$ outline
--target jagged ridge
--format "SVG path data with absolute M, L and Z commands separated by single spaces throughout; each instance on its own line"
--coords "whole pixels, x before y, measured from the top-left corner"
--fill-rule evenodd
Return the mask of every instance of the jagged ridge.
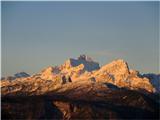
M 92 84 L 92 83 L 97 84 L 104 84 L 109 83 L 121 88 L 125 88 L 133 90 L 141 90 L 149 92 L 158 92 L 158 91 L 155 86 L 151 84 L 150 79 L 149 79 L 144 76 L 140 76 L 138 72 L 133 70 L 130 70 L 127 63 L 124 60 L 120 59 L 114 61 L 101 67 L 100 69 L 99 64 L 100 63 L 95 62 L 90 58 L 84 55 L 82 55 L 77 59 L 70 59 L 66 61 L 63 65 L 53 67 L 51 66 L 43 70 L 39 73 L 31 76 L 15 77 L 17 78 L 13 81 L 8 80 L 4 79 L 1 83 L 2 95 L 4 95 L 12 93 L 18 93 L 25 92 L 28 94 L 44 94 L 44 93 L 62 88 L 66 90 L 71 88 L 74 86 L 79 85 Z M 66 81 L 71 81 L 67 85 L 63 85 L 68 82 Z

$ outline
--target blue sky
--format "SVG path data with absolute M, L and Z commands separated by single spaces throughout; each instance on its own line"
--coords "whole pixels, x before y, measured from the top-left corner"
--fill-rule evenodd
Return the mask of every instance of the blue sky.
M 2 76 L 11 75 L 17 72 L 24 71 L 31 74 L 39 72 L 45 67 L 63 64 L 65 60 L 71 57 L 75 58 L 81 54 L 87 54 L 100 63 L 101 66 L 115 59 L 120 58 L 126 60 L 132 69 L 136 69 L 143 73 L 146 72 L 151 72 L 158 73 L 158 58 L 159 42 L 158 38 L 159 30 L 158 32 L 159 22 L 158 24 L 159 14 L 158 12 L 159 2 L 30 2 L 26 2 L 2 2 L 1 10 L 2 10 L 2 60 Z

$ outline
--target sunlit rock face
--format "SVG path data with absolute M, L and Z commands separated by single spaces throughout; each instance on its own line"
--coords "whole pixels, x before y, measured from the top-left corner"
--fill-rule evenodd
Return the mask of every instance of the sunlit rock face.
M 98 81 L 102 81 L 106 82 L 111 83 L 120 87 L 125 87 L 131 89 L 136 89 L 134 90 L 142 89 L 146 90 L 150 92 L 155 92 L 155 88 L 153 86 L 147 78 L 142 78 L 138 76 L 139 74 L 139 72 L 134 70 L 130 70 L 128 66 L 127 62 L 121 59 L 119 59 L 103 66 L 97 71 L 95 72 L 93 76 L 98 79 L 96 80 Z
M 117 84 L 126 79 L 129 74 L 129 70 L 128 65 L 124 60 L 118 59 L 120 60 L 116 60 L 102 67 L 100 71 L 105 71 L 109 73 L 110 75 L 114 76 L 115 82 Z
M 84 55 L 82 55 L 76 59 L 72 59 L 67 60 L 64 64 L 55 67 L 51 66 L 44 69 L 40 72 L 31 76 L 29 76 L 23 72 L 19 73 L 14 76 L 9 77 L 8 79 L 4 78 L 1 81 L 2 112 L 3 119 L 60 119 L 64 120 L 69 119 L 73 120 L 78 119 L 149 119 L 159 119 L 158 112 L 159 114 L 159 100 L 158 95 L 159 91 L 159 75 L 151 74 L 141 75 L 138 71 L 129 69 L 128 63 L 121 59 L 115 60 L 110 63 L 100 67 L 98 63 L 93 61 L 92 59 Z
M 57 67 L 49 67 L 41 71 L 40 76 L 43 80 L 44 79 L 50 80 L 54 79 L 55 76 L 60 73 L 60 71 L 59 67 L 55 66 Z
M 157 92 L 160 92 L 160 74 L 156 74 L 150 73 L 148 74 L 143 74 L 142 77 L 145 77 L 149 79 L 152 84 L 155 88 Z
M 89 72 L 94 71 L 92 70 L 96 70 L 100 68 L 98 63 L 93 61 L 92 59 L 84 55 L 80 55 L 82 56 L 78 57 L 78 59 L 75 59 L 71 58 L 65 62 L 62 66 L 62 69 L 70 69 L 70 68 L 78 66 L 82 64 L 84 65 L 84 69 Z
M 56 66 L 54 67 L 50 66 L 43 70 L 41 72 L 31 76 L 29 76 L 24 73 L 16 74 L 17 78 L 15 77 L 14 76 L 14 81 L 12 81 L 8 79 L 3 79 L 1 83 L 2 93 L 2 95 L 8 94 L 16 92 L 16 93 L 27 92 L 27 94 L 43 94 L 50 91 L 55 90 L 63 87 L 64 85 L 66 90 L 73 87 L 73 86 L 80 85 L 85 85 L 81 83 L 86 83 L 95 84 L 104 83 L 110 83 L 118 87 L 124 87 L 131 90 L 140 90 L 149 92 L 153 93 L 158 91 L 158 85 L 156 85 L 154 81 L 155 77 L 148 77 L 140 75 L 138 71 L 133 70 L 129 70 L 128 63 L 121 59 L 115 60 L 110 63 L 105 65 L 100 68 L 98 63 L 93 61 L 92 59 L 84 55 L 82 55 L 76 59 L 70 59 L 60 66 Z M 155 78 L 159 80 L 159 76 Z
M 40 72 L 40 76 L 42 79 L 46 79 L 51 80 L 55 79 L 55 77 L 60 76 L 58 77 L 66 76 L 70 76 L 73 80 L 78 78 L 86 72 L 90 72 L 96 70 L 100 68 L 98 63 L 93 61 L 92 59 L 84 55 L 82 55 L 76 59 L 71 58 L 66 61 L 65 63 L 58 67 L 59 66 L 54 67 L 50 66 L 51 67 L 48 67 Z
M 100 71 L 105 71 L 111 74 L 116 75 L 121 75 L 119 74 L 126 75 L 124 74 L 128 75 L 129 74 L 129 70 L 127 62 L 123 61 L 125 60 L 119 59 L 117 60 L 116 60 L 110 63 L 103 66 L 102 66 Z
M 106 76 L 106 80 L 109 79 L 111 79 L 108 81 L 112 81 L 112 83 L 121 85 L 120 84 L 122 83 L 120 82 L 124 80 L 128 77 L 129 73 L 129 71 L 128 64 L 123 60 L 120 59 L 116 60 L 112 62 L 101 67 L 100 70 L 98 70 L 95 74 L 95 76 L 101 76 L 100 79 L 105 79 Z

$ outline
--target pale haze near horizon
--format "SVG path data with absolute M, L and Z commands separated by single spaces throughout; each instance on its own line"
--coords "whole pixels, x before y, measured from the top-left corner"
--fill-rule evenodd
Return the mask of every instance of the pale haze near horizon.
M 75 58 L 82 54 L 87 54 L 102 65 L 106 64 L 115 59 L 121 58 L 128 62 L 130 68 L 133 69 L 138 70 L 142 73 L 159 73 L 159 40 L 158 36 L 159 32 L 159 2 L 26 2 L 1 2 L 2 32 L 2 76 L 12 75 L 20 71 L 24 71 L 30 74 L 36 73 L 49 66 L 61 65 L 69 58 Z

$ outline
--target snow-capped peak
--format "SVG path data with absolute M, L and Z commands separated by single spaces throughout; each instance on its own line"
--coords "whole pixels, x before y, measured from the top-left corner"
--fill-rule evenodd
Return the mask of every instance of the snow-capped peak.
M 114 73 L 112 74 L 117 73 L 115 74 L 119 73 L 117 74 L 122 73 L 120 74 L 126 73 L 124 74 L 129 74 L 129 68 L 127 62 L 126 62 L 122 59 L 118 59 L 116 60 L 115 60 L 108 64 L 104 65 L 101 69 L 101 71 L 106 71 L 110 73 Z
M 60 66 L 52 67 L 53 66 L 48 67 L 38 74 L 37 74 L 26 79 L 33 80 L 38 80 L 46 82 L 49 80 L 56 83 L 57 85 L 57 81 L 63 80 L 63 78 L 69 78 L 74 82 L 78 81 L 79 82 L 84 81 L 88 81 L 106 83 L 110 83 L 115 85 L 119 87 L 124 87 L 137 90 L 137 89 L 141 89 L 146 90 L 150 92 L 155 92 L 155 88 L 159 88 L 159 86 L 156 86 L 155 78 L 158 82 L 159 80 L 159 76 L 153 78 L 150 74 L 148 78 L 146 78 L 147 76 L 142 77 L 140 76 L 138 71 L 132 70 L 129 69 L 127 62 L 121 59 L 115 60 L 110 63 L 105 65 L 100 68 L 98 63 L 93 61 L 93 60 L 85 55 L 79 55 L 81 56 L 76 59 L 70 58 L 64 64 Z M 11 77 L 5 80 L 10 80 L 22 77 L 26 77 L 28 76 L 25 72 L 16 73 L 14 77 Z

